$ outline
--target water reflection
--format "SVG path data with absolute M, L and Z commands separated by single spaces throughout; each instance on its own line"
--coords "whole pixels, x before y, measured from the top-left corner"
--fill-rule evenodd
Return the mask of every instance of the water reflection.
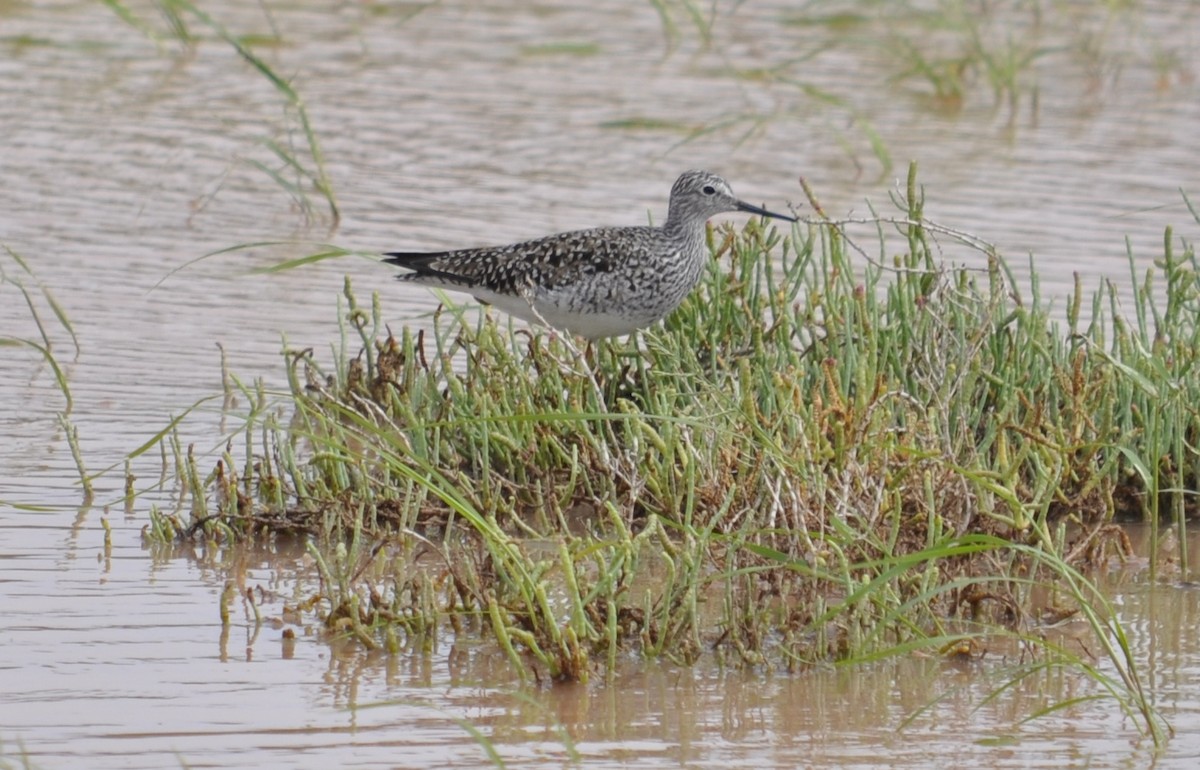
M 397 750 L 412 762 L 483 762 L 487 751 L 472 735 L 484 735 L 505 762 L 534 766 L 562 764 L 575 752 L 595 762 L 635 762 L 654 765 L 876 766 L 885 748 L 890 766 L 928 767 L 954 755 L 956 766 L 1049 767 L 1085 760 L 1096 766 L 1134 766 L 1148 759 L 1150 749 L 1108 699 L 1088 700 L 1099 693 L 1093 681 L 1056 667 L 1028 673 L 1016 686 L 996 692 L 1029 662 L 1018 651 L 995 648 L 980 661 L 962 665 L 920 655 L 853 669 L 823 666 L 797 674 L 723 669 L 708 661 L 691 668 L 624 658 L 611 680 L 584 686 L 521 685 L 505 656 L 484 638 L 442 630 L 429 647 L 395 655 L 321 637 L 310 616 L 285 615 L 285 609 L 315 591 L 316 577 L 302 550 L 213 550 L 151 558 L 128 543 L 135 524 L 117 520 L 110 555 L 95 530 L 77 546 L 77 558 L 64 559 L 57 541 L 31 550 L 29 530 L 0 527 L 0 578 L 6 583 L 5 675 L 0 678 L 0 719 L 48 768 L 74 762 L 74 746 L 89 746 L 89 767 L 158 767 L 177 751 L 191 763 L 229 763 L 283 752 L 282 767 L 343 761 L 347 751 L 365 766 L 394 763 Z M 1175 581 L 1147 582 L 1142 560 L 1111 573 L 1112 597 L 1161 710 L 1180 730 L 1168 756 L 1189 756 L 1195 749 L 1192 721 L 1200 706 L 1196 626 L 1200 593 Z M 220 595 L 228 581 L 238 589 L 228 627 L 219 622 Z M 1027 716 L 1066 699 L 1076 705 L 1029 722 Z M 241 597 L 255 595 L 263 624 Z M 1133 528 L 1134 542 L 1145 546 L 1145 530 Z

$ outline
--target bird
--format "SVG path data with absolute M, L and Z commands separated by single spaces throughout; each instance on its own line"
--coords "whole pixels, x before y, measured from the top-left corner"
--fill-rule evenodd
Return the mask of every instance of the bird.
M 705 170 L 689 170 L 678 177 L 671 190 L 667 217 L 661 226 L 603 227 L 566 232 L 508 245 L 434 252 L 386 252 L 384 262 L 407 269 L 397 280 L 433 288 L 465 292 L 522 320 L 552 327 L 591 340 L 621 336 L 652 325 L 678 307 L 699 282 L 709 257 L 705 224 L 713 215 L 737 211 L 794 222 L 797 218 L 773 212 L 738 199 L 725 179 Z

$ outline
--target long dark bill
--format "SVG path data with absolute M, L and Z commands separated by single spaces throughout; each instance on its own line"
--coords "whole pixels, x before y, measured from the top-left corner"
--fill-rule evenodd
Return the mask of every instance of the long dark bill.
M 787 215 L 772 212 L 762 208 L 741 201 L 737 201 L 736 206 L 739 211 L 756 214 L 762 216 L 774 218 L 792 222 L 798 221 L 797 218 Z

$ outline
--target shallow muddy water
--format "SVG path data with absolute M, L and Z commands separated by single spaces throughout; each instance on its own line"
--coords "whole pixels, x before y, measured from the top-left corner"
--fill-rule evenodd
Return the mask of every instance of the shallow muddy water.
M 557 767 L 565 765 L 671 767 L 1146 767 L 1153 752 L 1108 700 L 1093 700 L 1022 725 L 1025 716 L 1059 699 L 1097 695 L 1095 685 L 1063 670 L 1033 675 L 1005 694 L 987 699 L 1020 662 L 999 649 L 963 667 L 919 656 L 863 668 L 823 669 L 793 674 L 626 662 L 611 684 L 540 687 L 515 682 L 507 660 L 491 646 L 444 633 L 430 652 L 391 656 L 321 641 L 301 629 L 293 646 L 272 622 L 300 583 L 311 583 L 310 564 L 289 554 L 155 555 L 120 537 L 105 557 L 94 528 L 15 527 L 0 528 L 0 577 L 5 591 L 0 717 L 10 761 L 19 742 L 40 767 L 140 768 L 183 767 L 470 767 L 487 765 L 489 748 L 509 767 Z M 1194 631 L 1200 612 L 1200 592 L 1173 583 L 1149 583 L 1140 563 L 1114 575 L 1111 592 L 1160 707 L 1179 731 L 1158 767 L 1191 767 L 1200 756 L 1200 651 Z M 262 598 L 263 626 L 256 629 L 249 611 L 235 602 L 232 628 L 222 633 L 217 600 L 227 579 L 252 589 Z
M 1092 694 L 1094 685 L 1066 673 L 1027 681 L 1007 697 L 984 700 L 1006 670 L 1003 659 L 963 670 L 925 659 L 795 675 L 629 664 L 610 686 L 522 688 L 488 647 L 445 636 L 428 656 L 376 657 L 302 636 L 290 650 L 271 624 L 255 632 L 243 613 L 223 641 L 217 600 L 227 578 L 271 591 L 263 611 L 271 614 L 313 577 L 305 558 L 278 554 L 170 555 L 143 551 L 138 534 L 155 494 L 146 493 L 124 514 L 121 465 L 126 456 L 203 398 L 180 427 L 181 439 L 208 453 L 236 426 L 237 409 L 221 411 L 221 345 L 235 374 L 281 384 L 283 340 L 324 357 L 338 342 L 338 297 L 348 274 L 363 300 L 377 288 L 392 327 L 425 323 L 437 300 L 366 259 L 344 258 L 268 275 L 249 272 L 314 250 L 306 246 L 258 247 L 189 262 L 236 244 L 303 239 L 371 252 L 497 243 L 571 228 L 662 219 L 671 180 L 687 167 L 721 171 L 744 199 L 808 214 L 796 178 L 806 177 L 831 216 L 868 216 L 867 200 L 883 213 L 909 159 L 918 161 L 930 218 L 995 243 L 1023 277 L 1032 251 L 1044 294 L 1062 305 L 1076 272 L 1090 291 L 1103 277 L 1128 285 L 1127 239 L 1139 272 L 1162 254 L 1164 226 L 1193 242 L 1199 230 L 1179 194 L 1200 195 L 1200 4 L 1152 1 L 1115 17 L 1092 7 L 1042 37 L 1013 107 L 981 80 L 968 87 L 961 108 L 931 102 L 924 80 L 894 77 L 911 66 L 871 26 L 816 21 L 874 4 L 719 3 L 709 44 L 678 3 L 666 3 L 668 25 L 648 2 L 563 4 L 512 9 L 508 3 L 200 3 L 205 10 L 293 83 L 308 107 L 344 219 L 332 233 L 316 197 L 312 217 L 254 161 L 281 170 L 263 139 L 303 149 L 303 138 L 275 88 L 194 18 L 195 46 L 152 41 L 99 2 L 0 2 L 0 245 L 22 256 L 69 316 L 79 337 L 77 354 L 31 277 L 1 251 L 0 268 L 29 289 L 75 400 L 70 415 L 88 471 L 97 472 L 95 506 L 82 509 L 78 472 L 58 417 L 66 406 L 51 369 L 29 347 L 0 347 L 0 760 L 14 761 L 23 745 L 38 767 L 378 767 L 479 766 L 489 761 L 477 729 L 509 766 L 597 765 L 679 766 L 1146 767 L 1152 750 L 1107 699 L 1022 724 L 1039 703 Z M 1158 766 L 1191 767 L 1200 752 L 1198 591 L 1133 569 L 1120 573 L 1112 591 L 1158 704 L 1178 732 Z M 0 336 L 41 341 L 26 301 L 11 283 L 0 285 Z M 158 456 L 134 461 L 139 491 L 158 479 Z M 872 151 L 861 120 L 878 132 L 894 164 L 889 170 Z M 947 261 L 978 261 L 978 254 L 944 239 Z M 954 48 L 939 34 L 919 37 L 929 55 Z M 152 4 L 127 4 L 133 13 L 165 29 Z M 899 15 L 892 25 L 901 37 L 915 21 Z M 101 518 L 114 528 L 107 555 Z M 814 87 L 841 101 L 813 99 Z

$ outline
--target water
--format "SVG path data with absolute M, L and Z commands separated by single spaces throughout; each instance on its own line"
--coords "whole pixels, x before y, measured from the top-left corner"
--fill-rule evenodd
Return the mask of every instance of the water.
M 216 610 L 226 580 L 269 590 L 262 612 L 275 616 L 312 582 L 311 564 L 291 553 L 165 554 L 141 549 L 148 496 L 124 512 L 120 467 L 125 456 L 194 404 L 221 392 L 219 342 L 238 376 L 281 384 L 283 340 L 326 357 L 338 338 L 336 301 L 346 274 L 364 295 L 379 288 L 391 324 L 420 323 L 436 301 L 427 291 L 399 286 L 371 260 L 348 258 L 269 275 L 250 273 L 310 249 L 263 246 L 187 263 L 234 244 L 304 238 L 368 251 L 438 249 L 508 242 L 568 229 L 662 220 L 670 183 L 684 168 L 712 168 L 753 203 L 804 202 L 795 177 L 806 177 L 831 215 L 866 216 L 868 198 L 882 210 L 910 158 L 918 160 L 930 217 L 993 241 L 1019 267 L 1034 253 L 1044 293 L 1061 301 L 1079 271 L 1086 287 L 1105 277 L 1127 283 L 1126 236 L 1142 271 L 1161 250 L 1166 225 L 1194 242 L 1197 229 L 1178 192 L 1200 190 L 1196 4 L 1146 3 L 1112 22 L 1092 10 L 1043 41 L 1049 65 L 1037 71 L 1037 109 L 1025 90 L 1014 113 L 976 84 L 960 111 L 931 109 L 915 81 L 888 81 L 905 66 L 864 27 L 797 24 L 836 6 L 757 2 L 719 8 L 712 44 L 706 47 L 680 6 L 664 4 L 678 30 L 671 43 L 651 3 L 572 5 L 515 10 L 501 3 L 419 6 L 301 2 L 283 8 L 212 2 L 203 8 L 233 32 L 278 38 L 253 49 L 296 85 L 311 113 L 344 218 L 336 233 L 304 214 L 283 187 L 245 160 L 281 167 L 262 140 L 303 144 L 276 90 L 196 21 L 194 50 L 150 42 L 100 3 L 0 4 L 0 243 L 23 256 L 72 319 L 81 344 L 77 356 L 31 279 L 4 253 L 0 268 L 29 287 L 70 385 L 83 460 L 98 477 L 94 507 L 80 506 L 79 474 L 57 417 L 66 405 L 50 370 L 30 348 L 0 347 L 0 756 L 15 757 L 19 740 L 40 767 L 270 766 L 277 767 L 480 765 L 489 757 L 457 719 L 476 726 L 510 766 L 563 766 L 571 743 L 586 764 L 648 766 L 1145 766 L 1150 749 L 1107 700 L 1022 725 L 1037 701 L 1093 691 L 1068 674 L 1032 682 L 986 704 L 993 668 L 961 670 L 922 660 L 788 676 L 628 664 L 612 686 L 522 689 L 489 647 L 444 637 L 429 657 L 382 658 L 304 636 L 288 650 L 274 624 L 255 631 L 242 606 L 224 640 Z M 1191 767 L 1200 751 L 1195 591 L 1133 571 L 1121 575 L 1113 593 L 1159 705 L 1179 730 L 1159 766 Z M 211 452 L 237 424 L 216 399 L 201 403 L 181 424 L 182 441 Z M 40 340 L 22 296 L 0 284 L 0 335 Z M 853 121 L 857 113 L 882 134 L 896 165 L 886 171 Z M 158 477 L 159 457 L 134 460 L 139 489 Z M 796 83 L 818 86 L 844 100 L 840 108 L 807 97 Z M 788 80 L 730 74 L 774 65 Z M 947 260 L 977 258 L 946 240 Z M 688 128 L 728 124 L 684 143 Z M 105 554 L 102 517 L 112 524 L 112 552 Z M 1092 62 L 1081 39 L 1107 54 Z

